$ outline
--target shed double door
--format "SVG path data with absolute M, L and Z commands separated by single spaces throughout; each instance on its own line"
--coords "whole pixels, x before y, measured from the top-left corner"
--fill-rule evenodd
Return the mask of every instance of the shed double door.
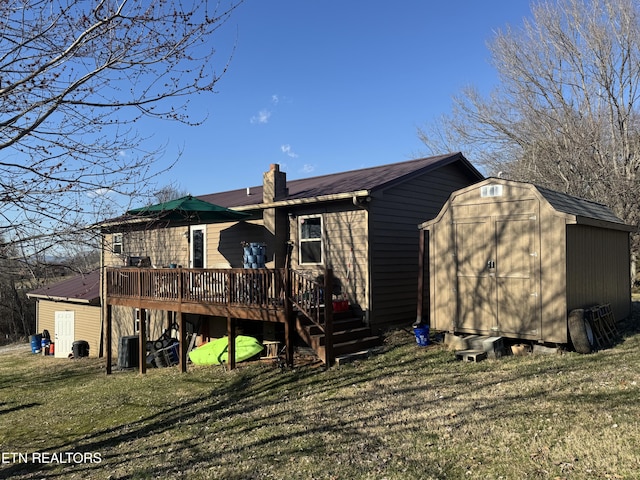
M 457 330 L 473 332 L 481 331 L 493 335 L 515 335 L 523 337 L 535 337 L 540 331 L 538 247 L 537 236 L 539 223 L 535 214 L 492 216 L 458 220 L 454 222 L 456 257 Z

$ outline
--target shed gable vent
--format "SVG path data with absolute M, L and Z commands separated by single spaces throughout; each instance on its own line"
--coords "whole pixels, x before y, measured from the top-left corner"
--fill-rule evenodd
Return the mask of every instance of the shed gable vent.
M 481 188 L 481 197 L 495 197 L 502 196 L 503 194 L 503 185 L 486 185 L 482 187 Z

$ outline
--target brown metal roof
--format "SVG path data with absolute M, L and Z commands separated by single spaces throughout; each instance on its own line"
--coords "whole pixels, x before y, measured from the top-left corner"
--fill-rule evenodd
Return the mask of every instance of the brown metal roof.
M 98 304 L 100 296 L 100 272 L 97 270 L 88 274 L 78 276 L 44 287 L 35 290 L 26 294 L 30 298 L 40 298 L 55 301 L 65 301 L 77 303 L 85 303 Z
M 462 154 L 458 152 L 408 161 L 325 175 L 296 180 L 287 180 L 288 196 L 280 200 L 293 200 L 308 199 L 364 191 L 374 191 L 383 189 L 414 176 L 428 172 L 457 161 L 461 162 L 468 168 L 471 175 L 479 180 L 483 178 L 482 174 L 475 169 Z M 263 202 L 263 186 L 259 185 L 241 189 L 198 196 L 200 199 L 229 208 L 257 205 Z

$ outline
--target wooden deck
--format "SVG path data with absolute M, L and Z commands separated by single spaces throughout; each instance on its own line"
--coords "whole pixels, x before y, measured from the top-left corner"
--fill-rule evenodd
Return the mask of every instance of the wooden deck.
M 179 312 L 277 322 L 286 322 L 285 281 L 285 269 L 194 269 L 106 268 L 106 304 Z
M 141 313 L 147 308 L 174 312 L 180 331 L 179 364 L 182 371 L 186 371 L 187 348 L 183 313 L 217 316 L 227 318 L 227 332 L 229 339 L 235 338 L 235 319 L 243 319 L 282 323 L 285 327 L 287 361 L 293 363 L 293 333 L 296 327 L 296 315 L 304 315 L 328 338 L 322 360 L 328 365 L 332 362 L 331 346 L 333 315 L 330 301 L 328 306 L 323 305 L 323 291 L 332 291 L 332 269 L 325 270 L 325 281 L 322 285 L 302 274 L 288 269 L 195 269 L 105 268 L 106 335 L 107 373 L 112 373 L 112 306 L 125 306 L 140 309 Z M 146 371 L 146 322 L 140 320 L 139 343 L 139 362 L 141 374 Z M 235 342 L 229 341 L 230 368 L 235 368 Z

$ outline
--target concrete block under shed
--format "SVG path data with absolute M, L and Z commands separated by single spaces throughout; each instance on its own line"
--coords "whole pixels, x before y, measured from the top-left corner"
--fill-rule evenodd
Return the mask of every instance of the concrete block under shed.
M 560 349 L 553 347 L 549 347 L 537 344 L 533 346 L 533 354 L 557 354 L 561 352 Z
M 449 350 L 465 350 L 469 349 L 467 340 L 463 337 L 450 333 L 446 333 L 445 336 L 444 343 Z
M 477 362 L 487 359 L 487 352 L 480 350 L 464 350 L 462 351 L 456 351 L 456 359 L 468 362 Z
M 462 347 L 455 350 L 477 350 L 487 352 L 487 358 L 493 358 L 491 359 L 499 358 L 504 355 L 504 351 L 505 349 L 503 339 L 502 337 L 494 337 L 475 335 L 469 335 L 463 338 L 464 342 L 460 342 Z

